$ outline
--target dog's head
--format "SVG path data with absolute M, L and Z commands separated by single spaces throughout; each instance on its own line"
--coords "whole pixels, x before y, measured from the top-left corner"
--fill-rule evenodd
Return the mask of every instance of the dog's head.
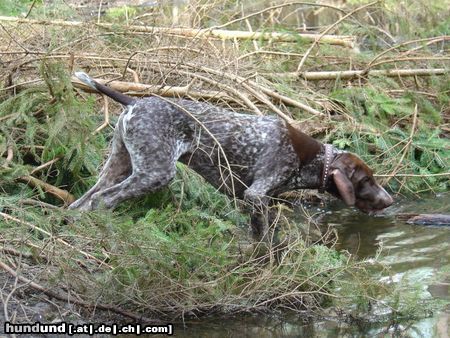
M 326 190 L 335 196 L 341 199 L 349 206 L 355 206 L 359 209 L 367 213 L 374 212 L 385 208 L 389 206 L 393 203 L 393 199 L 382 186 L 377 183 L 373 176 L 373 171 L 358 157 L 351 153 L 338 153 L 331 163 L 329 173 L 330 178 Z

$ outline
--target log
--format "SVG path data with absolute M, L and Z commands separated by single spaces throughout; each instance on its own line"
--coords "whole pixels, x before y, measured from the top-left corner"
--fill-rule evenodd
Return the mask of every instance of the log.
M 404 221 L 409 224 L 428 225 L 433 225 L 437 226 L 450 225 L 450 215 L 444 214 L 418 214 L 409 213 L 405 214 L 400 214 L 396 217 Z
M 324 44 L 337 45 L 349 48 L 354 48 L 355 44 L 355 37 L 344 35 L 323 35 L 311 33 L 265 32 L 256 32 L 229 30 L 209 28 L 205 29 L 200 29 L 176 27 L 162 27 L 138 25 L 121 26 L 129 32 L 150 33 L 157 33 L 182 36 L 192 38 L 207 38 L 211 37 L 226 40 L 269 40 L 273 42 L 294 42 L 303 41 L 313 42 L 320 37 L 320 43 Z M 88 23 L 80 21 L 46 20 L 40 20 L 20 18 L 16 17 L 0 16 L 0 21 L 12 22 L 18 24 L 27 23 L 25 24 L 46 25 L 72 27 L 77 27 L 84 28 Z M 106 23 L 93 23 L 94 26 L 105 29 L 112 29 L 118 26 L 116 24 Z

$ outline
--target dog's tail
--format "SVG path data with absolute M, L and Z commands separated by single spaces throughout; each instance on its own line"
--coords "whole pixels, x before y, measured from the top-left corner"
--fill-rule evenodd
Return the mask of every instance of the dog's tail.
M 92 88 L 108 96 L 114 100 L 122 104 L 127 106 L 132 105 L 136 102 L 136 99 L 115 90 L 98 82 L 94 80 L 85 73 L 83 72 L 75 72 L 75 76 L 82 82 Z

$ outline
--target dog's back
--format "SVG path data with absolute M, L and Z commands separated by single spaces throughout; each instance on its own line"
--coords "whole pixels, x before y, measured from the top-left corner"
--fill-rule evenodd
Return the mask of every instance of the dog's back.
M 154 130 L 146 136 L 148 143 L 160 142 L 160 133 L 155 130 L 162 131 L 165 138 L 174 137 L 176 146 L 174 156 L 204 177 L 207 181 L 223 190 L 230 189 L 230 168 L 234 176 L 235 193 L 238 197 L 242 197 L 243 192 L 251 183 L 260 168 L 269 167 L 280 159 L 295 168 L 295 163 L 298 159 L 292 149 L 284 122 L 275 117 L 243 114 L 220 108 L 204 102 L 198 102 L 182 99 L 168 99 L 156 97 L 151 97 L 139 100 L 124 112 L 122 122 L 123 136 L 147 133 L 142 129 Z

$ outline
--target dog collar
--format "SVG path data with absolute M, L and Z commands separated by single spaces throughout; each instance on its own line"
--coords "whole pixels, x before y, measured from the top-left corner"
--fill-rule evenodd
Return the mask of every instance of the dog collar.
M 321 193 L 325 192 L 326 185 L 329 177 L 329 172 L 331 161 L 332 161 L 333 149 L 332 145 L 328 144 L 324 144 L 325 151 L 324 158 L 323 171 L 321 185 L 318 190 Z

